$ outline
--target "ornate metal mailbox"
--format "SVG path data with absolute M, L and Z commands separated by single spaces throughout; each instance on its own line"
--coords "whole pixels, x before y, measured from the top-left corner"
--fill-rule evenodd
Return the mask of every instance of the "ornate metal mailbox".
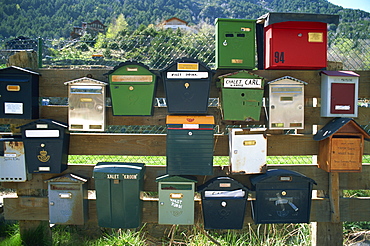
M 0 138 L 0 182 L 24 182 L 30 178 L 31 174 L 28 174 L 25 159 L 24 145 L 22 139 L 16 136 L 10 136 L 6 137 Z
M 252 134 L 248 131 L 238 128 L 229 128 L 229 153 L 231 172 L 234 174 L 253 174 L 264 173 L 266 170 L 267 140 L 263 134 Z
M 88 217 L 88 198 L 87 179 L 78 176 L 73 174 L 66 174 L 61 176 L 52 178 L 44 181 L 48 183 L 49 216 L 50 222 L 52 224 L 77 225 L 83 225 L 87 221 Z
M 285 76 L 274 80 L 267 83 L 269 87 L 268 114 L 269 129 L 304 129 L 304 87 L 307 83 L 289 76 Z
M 264 64 L 265 69 L 318 69 L 326 68 L 327 64 L 327 24 L 339 24 L 339 15 L 312 14 L 302 13 L 278 13 L 272 12 L 264 15 L 258 18 L 256 22 L 264 24 Z
M 192 225 L 194 222 L 194 200 L 195 184 L 197 181 L 195 177 L 187 176 L 173 176 L 165 175 L 157 178 L 156 181 L 158 182 L 159 202 L 158 207 L 159 215 L 158 223 L 162 224 Z
M 255 42 L 256 20 L 239 19 L 233 19 L 217 18 L 215 23 L 216 31 L 216 69 L 251 69 L 255 68 Z
M 348 118 L 335 118 L 328 123 L 314 135 L 314 140 L 319 141 L 319 145 L 318 164 L 320 168 L 328 172 L 358 172 L 362 171 L 362 161 L 364 145 L 364 139 L 370 139 L 370 135 L 352 119 Z
M 49 119 L 40 119 L 21 126 L 20 126 L 25 149 L 25 155 L 27 168 L 30 173 L 60 173 L 67 169 L 69 145 L 69 139 L 68 126 L 64 123 Z
M 358 113 L 358 95 L 359 79 L 359 75 L 351 71 L 321 71 L 321 117 L 357 117 Z
M 68 123 L 70 131 L 104 131 L 106 127 L 105 107 L 106 105 L 105 100 L 106 100 L 105 96 L 106 92 L 105 88 L 107 83 L 86 77 L 85 77 L 63 83 L 68 86 L 69 90 L 68 106 L 69 104 L 68 117 Z
M 39 116 L 39 78 L 40 74 L 26 69 L 14 66 L 0 69 L 0 118 L 34 119 L 37 119 Z

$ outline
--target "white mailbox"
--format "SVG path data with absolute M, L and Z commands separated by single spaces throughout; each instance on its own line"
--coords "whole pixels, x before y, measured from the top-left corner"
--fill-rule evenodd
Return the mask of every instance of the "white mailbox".
M 359 75 L 354 72 L 350 71 L 321 71 L 321 117 L 358 117 L 358 97 Z
M 24 146 L 23 142 L 21 138 L 11 137 L 4 137 L 0 139 L 0 182 L 25 182 L 29 178 L 28 175 L 27 170 L 25 161 Z
M 68 123 L 70 131 L 104 131 L 106 126 L 105 107 L 106 106 L 105 101 L 105 88 L 107 83 L 86 77 L 85 77 L 63 83 L 69 86 L 69 95 L 68 102 L 69 106 L 68 115 Z
M 266 83 L 269 87 L 268 114 L 269 129 L 304 129 L 304 87 L 307 83 L 298 79 L 289 76 L 285 76 Z
M 245 130 L 238 128 L 229 128 L 229 151 L 230 167 L 232 174 L 253 174 L 264 173 L 266 169 L 267 139 L 263 134 L 250 134 L 250 131 Z

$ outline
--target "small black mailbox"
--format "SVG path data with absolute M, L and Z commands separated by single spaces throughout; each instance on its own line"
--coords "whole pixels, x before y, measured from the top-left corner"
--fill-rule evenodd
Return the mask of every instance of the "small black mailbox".
M 51 119 L 40 119 L 21 126 L 20 126 L 25 149 L 26 164 L 30 173 L 60 173 L 67 169 L 69 141 L 68 125 Z
M 248 190 L 244 185 L 229 177 L 216 177 L 211 179 L 204 184 L 198 187 L 198 192 L 201 192 L 202 203 L 202 207 L 204 222 L 204 229 L 242 229 L 243 225 L 246 206 L 248 195 Z
M 297 172 L 281 169 L 272 169 L 263 174 L 251 177 L 250 179 L 253 189 L 256 193 L 255 198 L 252 202 L 252 215 L 253 219 L 256 224 L 278 223 L 309 223 L 310 219 L 310 215 L 312 191 L 312 186 L 317 183 L 313 180 Z
M 204 64 L 196 59 L 188 58 L 182 58 L 175 61 L 163 70 L 162 73 L 166 95 L 166 100 L 168 109 L 168 113 L 183 114 L 207 114 L 211 80 L 212 78 L 212 71 Z
M 0 69 L 0 118 L 34 119 L 39 118 L 39 108 L 38 106 L 39 102 L 39 78 L 40 74 L 29 70 L 14 66 Z

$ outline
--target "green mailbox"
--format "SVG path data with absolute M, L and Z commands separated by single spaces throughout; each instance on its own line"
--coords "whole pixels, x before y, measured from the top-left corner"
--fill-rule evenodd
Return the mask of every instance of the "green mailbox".
M 141 226 L 142 210 L 142 203 L 140 196 L 143 186 L 145 167 L 145 165 L 141 163 L 131 163 L 109 162 L 100 162 L 94 167 L 93 174 L 93 178 L 95 179 L 96 199 L 96 205 L 98 220 L 98 225 L 101 227 L 116 228 L 136 228 Z
M 113 115 L 119 116 L 126 115 L 134 116 L 135 115 L 141 116 L 148 115 L 152 115 L 156 82 L 157 77 L 148 67 L 141 63 L 135 62 L 124 62 L 115 67 L 113 70 L 108 73 L 110 89 L 113 111 Z
M 159 177 L 155 180 L 158 182 L 159 200 L 158 211 L 159 215 L 158 224 L 167 224 L 188 225 L 192 225 L 194 222 L 194 198 L 195 184 L 197 181 L 195 177 L 189 176 L 171 176 L 167 174 Z
M 236 72 L 226 74 L 219 76 L 221 91 L 221 107 L 223 118 L 224 120 L 243 121 L 260 121 L 260 116 L 264 91 L 264 78 L 258 76 L 245 70 L 241 70 Z
M 255 42 L 256 20 L 240 19 L 231 19 L 217 18 L 215 22 L 216 32 L 216 69 L 255 69 Z

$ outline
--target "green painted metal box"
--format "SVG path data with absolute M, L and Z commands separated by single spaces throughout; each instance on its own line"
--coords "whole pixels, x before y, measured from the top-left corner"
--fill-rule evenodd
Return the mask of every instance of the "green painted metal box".
M 96 205 L 98 220 L 98 225 L 101 227 L 116 228 L 136 228 L 141 226 L 142 210 L 142 202 L 140 198 L 140 194 L 143 189 L 143 185 L 145 169 L 145 165 L 141 163 L 131 163 L 109 162 L 100 162 L 94 167 L 93 176 L 95 180 L 96 198 Z
M 113 115 L 119 116 L 120 115 L 137 116 L 152 115 L 157 76 L 146 66 L 144 64 L 136 62 L 124 62 L 117 66 L 112 71 L 108 73 L 110 89 L 113 111 Z
M 222 115 L 224 120 L 243 121 L 260 121 L 260 116 L 264 91 L 264 78 L 258 76 L 245 70 L 241 70 L 236 72 L 225 74 L 218 77 L 220 79 L 221 95 L 221 105 Z
M 194 222 L 194 197 L 196 178 L 191 176 L 171 176 L 167 174 L 159 177 L 155 180 L 158 184 L 159 199 L 158 212 L 159 215 L 158 222 L 160 224 L 192 225 Z
M 214 116 L 167 116 L 166 122 L 167 126 L 166 149 L 167 174 L 174 175 L 213 175 L 213 161 L 214 139 Z
M 217 18 L 215 22 L 216 32 L 216 69 L 254 69 L 256 65 L 255 58 L 255 42 L 256 24 L 256 20 L 240 19 L 233 19 Z

